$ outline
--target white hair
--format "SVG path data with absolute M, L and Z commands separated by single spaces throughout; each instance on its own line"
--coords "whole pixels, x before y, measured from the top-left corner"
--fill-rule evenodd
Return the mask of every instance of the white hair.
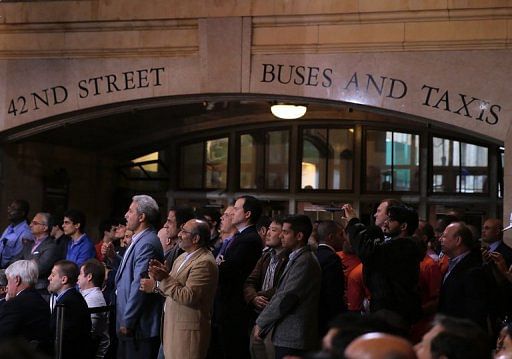
M 159 207 L 157 203 L 151 196 L 147 195 L 137 195 L 132 197 L 132 201 L 137 204 L 137 214 L 145 214 L 148 222 L 151 224 L 155 223 L 158 219 L 159 215 Z
M 39 273 L 38 271 L 38 267 L 36 262 L 32 260 L 18 260 L 7 267 L 5 271 L 6 276 L 11 278 L 18 276 L 22 282 L 30 286 L 34 286 L 37 281 Z

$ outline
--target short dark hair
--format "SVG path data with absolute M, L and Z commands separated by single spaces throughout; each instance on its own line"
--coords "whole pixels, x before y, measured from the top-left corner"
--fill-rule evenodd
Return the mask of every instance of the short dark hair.
M 53 265 L 58 268 L 57 269 L 60 275 L 61 276 L 65 276 L 69 279 L 67 284 L 71 286 L 75 286 L 78 280 L 79 273 L 79 269 L 76 263 L 73 262 L 68 260 L 59 260 Z
M 74 209 L 70 209 L 65 212 L 63 216 L 69 218 L 73 223 L 74 224 L 80 224 L 79 229 L 80 232 L 83 233 L 85 232 L 86 221 L 86 217 L 84 213 L 78 210 Z
M 27 217 L 29 212 L 30 208 L 28 201 L 21 199 L 17 199 L 12 202 L 18 204 L 19 209 L 24 213 L 24 217 Z
M 58 216 L 52 215 L 49 220 L 48 225 L 51 233 L 51 229 L 55 226 L 57 226 L 62 230 L 63 217 L 62 216 Z
M 318 241 L 323 243 L 328 238 L 326 237 L 330 234 L 336 234 L 340 229 L 340 225 L 334 221 L 332 220 L 323 220 L 318 226 L 317 231 L 316 229 L 317 237 Z
M 272 217 L 271 222 L 271 223 L 274 222 L 282 226 L 283 225 L 284 217 L 282 216 L 274 216 L 276 217 Z M 269 225 L 270 227 L 270 224 Z
M 85 275 L 92 274 L 92 282 L 95 287 L 102 288 L 105 278 L 105 266 L 95 258 L 91 258 L 82 264 L 83 271 Z
M 258 231 L 262 228 L 268 229 L 272 221 L 268 216 L 264 215 L 262 215 L 256 224 L 256 230 Z
M 394 206 L 388 207 L 388 210 L 387 210 L 389 218 L 398 221 L 400 224 L 405 223 L 407 224 L 407 233 L 410 237 L 414 234 L 418 226 L 419 220 L 417 212 L 412 208 L 405 205 L 398 206 Z
M 168 212 L 173 211 L 175 215 L 177 224 L 177 228 L 181 228 L 181 226 L 191 219 L 195 218 L 194 210 L 192 208 L 188 207 L 171 207 Z
M 392 206 L 401 206 L 404 204 L 400 200 L 392 198 L 387 198 L 382 200 L 381 200 L 379 204 L 386 202 L 388 206 L 388 208 Z
M 254 197 L 249 195 L 244 195 L 237 198 L 238 199 L 244 199 L 243 209 L 245 213 L 246 212 L 250 211 L 251 215 L 249 219 L 249 223 L 252 224 L 256 224 L 258 221 L 263 211 L 261 201 Z
M 113 220 L 111 219 L 102 220 L 98 228 L 99 230 L 99 238 L 101 239 L 103 236 L 105 231 L 110 231 L 115 224 Z
M 430 242 L 434 240 L 435 238 L 435 234 L 433 226 L 428 222 L 425 220 L 421 219 L 420 218 L 419 223 L 421 222 L 424 223 L 424 224 L 421 230 L 419 230 L 419 234 L 427 237 L 427 242 Z
M 221 215 L 219 210 L 215 208 L 211 207 L 205 207 L 198 209 L 196 212 L 196 217 L 202 219 L 203 217 L 206 221 L 206 216 L 208 216 L 211 220 L 212 221 L 208 221 L 212 226 L 212 222 L 215 222 L 215 227 L 213 228 L 217 229 L 220 225 Z
M 487 335 L 477 324 L 468 319 L 463 319 L 439 315 L 434 319 L 434 324 L 438 324 L 443 327 L 443 331 L 436 336 L 431 342 L 431 350 L 433 358 L 438 358 L 443 355 L 450 359 L 490 359 L 491 357 Z
M 292 230 L 296 233 L 303 233 L 305 243 L 306 245 L 308 240 L 311 235 L 313 229 L 311 221 L 308 216 L 301 214 L 296 215 L 292 215 L 287 217 L 283 220 L 283 223 L 289 223 Z

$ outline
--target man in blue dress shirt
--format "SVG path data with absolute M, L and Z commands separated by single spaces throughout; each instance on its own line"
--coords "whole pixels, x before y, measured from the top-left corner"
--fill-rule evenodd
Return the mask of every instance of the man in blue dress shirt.
M 5 229 L 0 238 L 0 268 L 5 269 L 12 263 L 21 258 L 23 249 L 23 243 L 26 241 L 33 241 L 34 239 L 29 226 L 27 223 L 27 217 L 29 210 L 29 205 L 27 201 L 23 200 L 15 200 L 7 207 L 8 218 L 10 223 L 8 227 Z
M 72 261 L 79 267 L 88 260 L 95 257 L 96 253 L 93 243 L 85 233 L 85 216 L 81 211 L 70 209 L 64 213 L 63 228 L 64 233 L 71 238 L 67 246 L 66 260 Z

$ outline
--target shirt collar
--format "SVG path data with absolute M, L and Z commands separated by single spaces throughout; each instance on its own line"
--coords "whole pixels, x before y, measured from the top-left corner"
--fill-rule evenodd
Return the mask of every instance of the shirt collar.
M 80 290 L 80 293 L 85 297 L 89 294 L 93 292 L 100 291 L 101 291 L 99 287 L 91 287 L 93 288 L 83 289 L 85 290 Z
M 83 241 L 85 237 L 85 233 L 84 233 L 76 240 L 77 241 L 73 240 L 71 242 L 72 247 L 73 245 L 77 245 L 83 242 Z
M 455 257 L 450 259 L 449 262 L 452 266 L 455 266 L 457 264 L 465 257 L 470 253 L 470 250 L 467 251 Z
M 496 251 L 497 247 L 499 246 L 501 241 L 496 241 L 490 244 L 489 245 L 489 251 Z
M 303 246 L 291 252 L 289 256 L 289 260 L 290 262 L 297 258 L 302 252 L 306 250 L 307 246 Z
M 253 225 L 246 225 L 246 226 L 238 228 L 237 226 L 238 232 L 239 233 L 241 233 L 246 229 L 251 226 Z
M 325 243 L 322 243 L 318 244 L 318 247 L 322 246 L 330 248 L 334 253 L 336 253 L 335 249 L 331 246 Z
M 68 291 L 73 289 L 73 287 L 72 287 L 65 289 L 65 290 L 58 294 L 57 293 L 56 300 L 55 302 L 58 302 L 63 295 L 68 292 Z
M 11 227 L 14 232 L 16 232 L 20 230 L 24 229 L 25 226 L 27 226 L 27 224 L 25 220 L 22 220 L 21 222 L 15 225 L 14 226 L 11 222 L 8 227 Z
M 149 228 L 146 228 L 140 232 L 136 234 L 132 237 L 131 245 L 133 245 L 145 232 L 149 230 Z

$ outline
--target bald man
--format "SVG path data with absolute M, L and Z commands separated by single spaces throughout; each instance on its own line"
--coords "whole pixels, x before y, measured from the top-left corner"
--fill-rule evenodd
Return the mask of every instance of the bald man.
M 488 218 L 484 223 L 482 230 L 482 246 L 490 252 L 496 252 L 501 253 L 509 267 L 512 263 L 512 250 L 509 246 L 504 243 L 502 239 L 503 235 L 502 232 L 503 228 L 501 220 L 493 218 Z
M 385 359 L 389 358 L 398 359 L 415 359 L 417 358 L 412 344 L 403 338 L 388 334 L 374 332 L 363 335 L 355 339 L 346 349 L 344 354 L 346 359 Z

